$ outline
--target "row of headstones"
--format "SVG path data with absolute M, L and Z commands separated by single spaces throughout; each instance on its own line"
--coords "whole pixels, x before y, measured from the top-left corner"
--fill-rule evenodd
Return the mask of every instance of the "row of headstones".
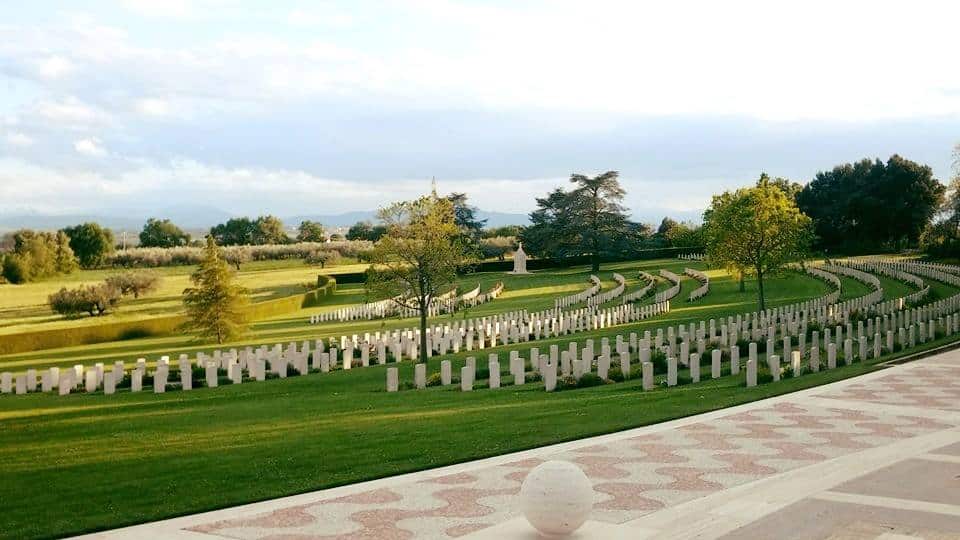
M 687 301 L 694 301 L 706 296 L 709 292 L 710 279 L 704 272 L 690 268 L 685 268 L 684 273 L 701 283 L 699 287 L 691 292 Z
M 625 304 L 644 299 L 652 292 L 656 285 L 657 281 L 653 275 L 643 271 L 638 271 L 638 277 L 645 282 L 645 285 L 639 289 L 624 295 L 622 299 L 622 303 Z
M 690 253 L 686 254 L 681 254 L 676 257 L 681 260 L 694 261 L 701 261 L 705 260 L 705 255 L 702 253 Z
M 601 281 L 596 275 L 592 275 L 588 278 L 592 283 L 590 287 L 578 293 L 564 297 L 556 298 L 554 302 L 554 308 L 559 310 L 570 306 L 584 302 L 589 298 L 599 293 L 602 286 Z
M 907 283 L 917 288 L 918 290 L 904 297 L 904 301 L 910 303 L 917 303 L 925 299 L 932 289 L 921 277 L 907 272 L 898 268 L 893 264 L 878 262 L 844 261 L 837 264 L 843 264 L 860 270 L 878 274 L 882 274 L 899 281 Z
M 681 289 L 681 277 L 678 275 L 666 269 L 659 269 L 659 276 L 665 279 L 672 283 L 671 287 L 663 291 L 658 292 L 655 296 L 655 302 L 660 302 L 667 301 L 678 295 Z
M 598 294 L 587 299 L 587 307 L 595 307 L 610 301 L 622 295 L 626 288 L 626 280 L 620 273 L 613 273 L 612 277 L 615 282 L 617 282 L 617 286 L 610 290 Z
M 930 320 L 898 328 L 896 335 L 892 329 L 886 331 L 885 338 L 878 332 L 874 334 L 872 344 L 866 335 L 861 335 L 855 340 L 850 337 L 843 339 L 843 328 L 837 327 L 837 342 L 831 341 L 828 329 L 825 339 L 826 368 L 836 368 L 841 340 L 844 364 L 880 358 L 884 353 L 893 353 L 896 342 L 905 350 L 917 346 L 917 333 L 921 344 L 934 338 L 938 325 L 948 337 L 960 331 L 960 314 L 955 313 L 938 321 Z M 550 355 L 540 355 L 538 348 L 530 348 L 531 366 L 542 375 L 546 391 L 553 391 L 556 386 L 558 362 L 561 375 L 579 378 L 596 366 L 598 378 L 607 379 L 611 365 L 610 346 L 605 337 L 601 354 L 594 363 L 593 340 L 588 340 L 579 359 L 577 354 L 578 344 L 570 341 L 567 350 L 559 351 L 558 345 L 550 345 Z M 818 372 L 821 366 L 819 331 L 814 331 L 808 356 L 802 344 L 798 350 L 792 349 L 790 337 L 784 337 L 782 356 L 775 354 L 775 340 L 768 340 L 766 359 L 773 381 L 780 380 L 781 358 L 789 358 L 792 372 L 797 376 L 804 370 L 803 359 L 808 358 L 807 370 Z M 643 388 L 648 389 L 653 387 L 653 369 L 650 344 L 646 338 L 638 342 L 643 378 Z M 685 341 L 680 350 L 680 363 L 688 367 L 692 382 L 697 383 L 701 377 L 700 360 L 705 351 L 690 352 Z M 755 341 L 748 343 L 747 386 L 757 385 L 758 347 Z M 621 372 L 628 378 L 631 371 L 631 349 L 619 334 L 616 347 Z M 526 364 L 517 351 L 510 351 L 510 372 L 516 385 L 524 385 Z M 468 357 L 461 371 L 461 391 L 474 390 L 476 368 L 475 357 Z M 488 363 L 490 378 L 488 384 L 490 388 L 499 388 L 501 384 L 499 355 L 489 354 Z M 667 386 L 677 385 L 678 357 L 668 349 L 662 348 L 667 357 Z M 711 351 L 711 378 L 719 378 L 722 373 L 722 350 L 718 348 Z M 392 367 L 387 370 L 387 392 L 396 392 L 399 388 L 399 368 Z M 416 364 L 414 386 L 418 389 L 427 388 L 426 364 Z M 443 387 L 452 384 L 452 363 L 445 359 L 441 364 L 440 380 Z M 739 347 L 735 346 L 729 349 L 731 375 L 738 375 L 740 367 Z M 631 337 L 631 342 L 638 343 L 635 332 Z
M 925 320 L 956 309 L 959 295 L 922 307 L 896 313 L 892 316 L 886 316 L 875 319 L 878 329 L 882 323 L 884 328 L 888 328 L 892 325 L 907 326 L 911 321 Z M 800 343 L 802 349 L 805 336 L 805 321 L 798 322 L 797 314 L 803 316 L 803 312 L 795 313 L 789 308 L 769 311 L 775 318 L 792 314 L 796 317 L 791 318 L 789 322 L 784 321 L 781 326 L 781 333 L 795 335 L 801 332 Z M 702 340 L 705 335 L 705 321 L 701 321 L 697 330 L 691 322 L 689 334 L 682 325 L 677 334 L 673 334 L 673 328 L 669 327 L 667 332 L 670 345 L 668 350 L 672 355 L 676 352 L 674 336 L 678 335 L 682 341 L 689 341 L 691 335 L 696 335 L 698 340 Z M 281 356 L 280 345 L 274 347 L 274 356 L 270 357 L 271 364 L 280 364 L 281 360 L 286 364 L 296 362 L 298 353 L 295 342 L 289 346 L 285 355 Z M 734 329 L 739 327 L 743 320 L 750 321 L 749 316 L 745 319 L 738 315 L 734 324 L 734 317 L 728 317 L 728 324 L 735 325 L 730 327 L 729 338 L 724 338 L 726 328 L 721 324 L 721 342 L 732 344 L 736 342 Z M 744 333 L 743 339 L 753 338 L 755 340 L 763 336 L 771 337 L 777 335 L 775 326 L 765 329 L 756 327 L 752 336 Z M 344 347 L 344 365 L 348 370 L 355 359 L 353 351 L 353 344 L 358 340 L 356 335 L 349 346 Z M 370 353 L 372 349 L 368 346 L 362 346 L 360 350 L 360 365 L 366 366 L 370 364 Z M 378 363 L 386 363 L 385 341 L 378 348 Z M 304 342 L 303 350 L 299 354 L 303 357 L 298 360 L 304 365 L 309 352 L 309 342 Z M 662 346 L 663 340 L 662 328 L 657 330 L 656 347 Z M 337 354 L 334 347 L 326 356 L 329 363 L 331 358 L 335 366 Z M 715 320 L 710 320 L 710 339 L 714 340 L 716 329 Z M 198 353 L 197 365 L 203 367 L 207 360 L 202 353 Z M 24 388 L 31 386 L 29 374 L 24 374 Z M 75 366 L 80 368 L 79 374 L 75 378 L 77 385 L 82 378 L 83 366 Z M 864 334 L 862 320 L 858 324 L 858 337 Z M 867 322 L 867 332 L 872 333 L 873 318 Z M 416 357 L 416 344 L 414 340 L 410 339 L 414 346 L 411 351 L 411 357 Z M 316 341 L 319 353 L 323 351 L 323 343 L 320 339 Z M 266 354 L 266 347 L 262 346 L 258 350 L 260 354 Z M 442 343 L 439 348 L 441 354 L 447 354 Z M 394 355 L 398 361 L 401 356 L 398 349 Z M 104 378 L 98 376 L 96 385 L 102 383 Z M 703 352 L 703 346 L 698 342 L 698 352 Z M 650 334 L 647 330 L 645 338 L 650 342 Z M 847 322 L 848 329 L 847 334 L 851 334 L 850 326 Z M 248 356 L 250 352 L 249 346 L 245 352 Z M 321 356 L 316 360 L 322 365 Z M 55 375 L 50 374 L 50 380 L 54 379 Z M 924 339 L 922 329 L 920 340 Z M 238 355 L 234 352 L 233 356 L 235 360 Z M 246 360 L 241 358 L 241 362 L 245 364 Z M 345 342 L 345 338 L 341 338 L 341 343 Z M 317 364 L 315 368 L 323 370 Z M 32 380 L 36 380 L 36 371 Z M 459 352 L 454 345 L 454 352 Z M 470 342 L 468 338 L 467 343 L 469 349 Z M 829 329 L 825 332 L 829 337 Z M 252 376 L 256 377 L 255 369 Z M 304 366 L 300 371 L 306 371 Z M 285 367 L 281 372 L 286 373 Z M 8 379 L 13 375 L 7 374 Z M 182 362 L 185 355 L 181 355 Z
M 807 265 L 802 268 L 807 274 L 823 281 L 831 286 L 832 291 L 820 299 L 822 303 L 828 305 L 836 303 L 839 299 L 842 293 L 842 283 L 839 276 L 816 267 Z

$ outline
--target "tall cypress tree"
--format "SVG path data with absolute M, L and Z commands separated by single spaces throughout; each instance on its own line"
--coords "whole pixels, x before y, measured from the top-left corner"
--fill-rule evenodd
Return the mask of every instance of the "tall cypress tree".
M 191 280 L 195 286 L 184 290 L 184 302 L 189 320 L 186 327 L 197 332 L 198 337 L 207 338 L 215 338 L 219 344 L 244 334 L 247 330 L 246 307 L 249 303 L 248 290 L 234 283 L 234 275 L 226 262 L 222 257 L 218 246 L 212 235 L 208 235 L 203 258 L 198 268 L 191 276 Z

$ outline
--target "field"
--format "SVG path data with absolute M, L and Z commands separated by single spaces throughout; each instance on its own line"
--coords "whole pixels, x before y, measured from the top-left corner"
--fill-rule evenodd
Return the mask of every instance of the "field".
M 0 527 L 0 537 L 23 538 L 59 536 L 153 520 L 439 466 L 662 421 L 812 386 L 877 369 L 874 363 L 858 364 L 747 389 L 742 374 L 706 381 L 696 385 L 640 391 L 638 380 L 546 394 L 540 383 L 463 393 L 448 386 L 388 394 L 384 392 L 385 366 L 156 395 L 148 393 L 0 396 Z M 503 364 L 509 351 L 567 343 L 753 311 L 756 307 L 755 284 L 749 281 L 746 293 L 739 292 L 737 283 L 721 271 L 711 270 L 711 292 L 699 302 L 683 301 L 697 283 L 686 278 L 669 314 L 636 324 L 483 351 L 499 353 Z M 0 371 L 21 371 L 30 367 L 133 360 L 215 349 L 188 336 L 167 336 L 0 357 Z M 533 311 L 551 307 L 555 298 L 587 287 L 588 268 L 579 267 L 516 277 L 497 273 L 468 275 L 461 280 L 465 288 L 481 283 L 484 290 L 500 279 L 507 284 L 502 298 L 455 317 L 475 317 L 522 309 Z M 326 304 L 255 324 L 250 337 L 224 347 L 280 343 L 414 325 L 412 319 L 307 325 L 309 314 L 363 301 L 362 285 L 343 285 Z M 824 295 L 828 286 L 807 276 L 789 272 L 766 281 L 769 308 Z M 606 289 L 615 270 L 631 280 L 628 292 L 636 285 L 636 271 L 666 268 L 679 272 L 685 266 L 703 268 L 697 263 L 662 260 L 604 265 L 600 275 Z M 912 287 L 881 277 L 888 299 L 912 292 Z M 845 299 L 863 295 L 869 289 L 855 280 L 842 278 Z M 401 380 L 413 380 L 413 363 L 400 363 Z M 937 298 L 955 294 L 954 288 L 933 282 Z M 457 369 L 465 363 L 466 352 L 447 356 Z M 428 374 L 439 371 L 439 357 L 428 364 Z
M 158 290 L 136 299 L 129 297 L 123 299 L 120 308 L 102 317 L 83 317 L 75 319 L 66 319 L 50 310 L 47 304 L 47 296 L 63 287 L 72 288 L 101 282 L 108 276 L 121 270 L 86 270 L 47 280 L 19 285 L 0 284 L 0 335 L 39 330 L 101 324 L 105 322 L 126 321 L 179 313 L 183 311 L 181 296 L 183 290 L 191 285 L 189 278 L 195 266 L 179 266 L 154 269 L 162 278 Z M 242 264 L 237 282 L 249 289 L 254 303 L 305 292 L 305 285 L 316 285 L 317 274 L 361 271 L 366 265 L 347 264 L 321 271 L 319 266 L 306 265 L 302 260 L 284 260 L 280 261 L 256 261 Z

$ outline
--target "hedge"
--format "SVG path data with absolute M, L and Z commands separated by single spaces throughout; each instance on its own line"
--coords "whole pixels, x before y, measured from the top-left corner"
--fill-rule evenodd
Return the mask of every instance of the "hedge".
M 88 326 L 51 330 L 42 330 L 0 336 L 0 355 L 28 352 L 38 350 L 90 344 L 162 335 L 172 333 L 187 321 L 185 315 L 173 315 L 133 321 L 110 322 Z M 317 282 L 317 288 L 302 294 L 251 304 L 248 310 L 249 320 L 259 320 L 296 311 L 302 308 L 316 305 L 324 298 L 333 294 L 336 289 L 337 281 L 333 277 L 320 275 Z

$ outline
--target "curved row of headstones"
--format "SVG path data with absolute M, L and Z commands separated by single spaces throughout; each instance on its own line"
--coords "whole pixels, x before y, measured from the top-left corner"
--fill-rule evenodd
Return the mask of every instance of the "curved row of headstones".
M 309 319 L 309 324 L 316 324 L 333 321 L 342 322 L 379 319 L 393 316 L 412 317 L 420 315 L 416 309 L 403 307 L 401 303 L 404 297 L 399 296 L 394 298 L 371 302 L 356 306 L 350 306 L 323 313 L 311 315 Z M 456 296 L 457 289 L 453 289 L 433 299 L 428 309 L 428 316 L 436 316 L 453 312 L 462 307 L 473 307 L 496 299 L 504 290 L 504 282 L 499 282 L 486 293 L 481 293 L 480 285 L 460 296 Z
M 599 306 L 616 298 L 622 295 L 626 288 L 626 280 L 620 273 L 613 273 L 612 277 L 617 284 L 614 288 L 600 293 L 590 297 L 587 300 L 587 307 L 594 307 Z
M 898 267 L 896 263 L 881 261 L 863 261 L 852 260 L 848 261 L 840 261 L 836 264 L 844 265 L 864 271 L 876 274 L 882 274 L 895 280 L 908 283 L 919 290 L 904 297 L 905 301 L 909 303 L 917 303 L 925 299 L 932 289 L 921 277 L 906 271 Z
M 327 352 L 323 340 L 316 340 L 312 354 L 309 341 L 304 341 L 300 350 L 294 342 L 284 348 L 279 344 L 272 347 L 246 348 L 242 351 L 216 352 L 210 357 L 198 352 L 195 364 L 210 379 L 224 376 L 235 382 L 242 382 L 245 370 L 249 380 L 264 380 L 270 371 L 280 378 L 290 372 L 302 374 L 308 372 L 307 361 L 317 372 L 336 368 L 339 360 L 343 369 L 371 365 L 374 358 L 378 364 L 402 360 L 404 355 L 416 359 L 419 351 L 419 329 L 405 329 L 366 335 L 361 340 L 355 335 L 331 341 Z M 640 307 L 633 305 L 598 310 L 582 309 L 569 311 L 553 310 L 530 314 L 525 311 L 460 321 L 427 329 L 428 355 L 470 350 L 561 336 L 638 321 L 669 311 L 669 302 Z M 758 338 L 766 334 L 770 321 L 787 320 L 790 315 L 809 312 L 819 318 L 835 322 L 868 305 L 864 297 L 837 304 L 828 304 L 821 298 L 736 318 L 737 328 L 750 329 L 752 337 Z M 107 377 L 102 363 L 89 370 L 80 364 L 72 369 L 73 386 L 66 384 L 61 392 L 80 387 L 94 391 L 101 387 L 111 394 L 125 377 L 125 366 L 119 361 L 109 370 L 113 377 Z M 128 382 L 133 390 L 141 390 L 140 384 L 147 375 L 145 359 L 139 358 Z M 158 363 L 159 378 L 154 378 L 155 388 L 164 391 L 169 374 L 170 357 L 162 357 Z M 889 301 L 873 306 L 877 314 L 884 315 L 903 307 L 903 302 Z M 45 372 L 48 383 L 41 386 L 48 390 L 57 386 L 61 370 L 54 368 Z M 24 378 L 23 388 L 35 388 L 37 370 L 30 370 L 16 379 Z M 190 369 L 194 363 L 181 354 L 178 364 L 181 369 Z M 0 379 L 10 381 L 13 374 L 5 373 Z M 711 335 L 714 335 L 714 321 L 710 321 Z M 187 381 L 181 388 L 188 389 L 193 386 Z M 734 324 L 734 318 L 730 316 L 726 324 Z M 960 284 L 960 277 L 951 277 Z
M 199 352 L 194 360 L 182 354 L 176 364 L 181 372 L 181 389 L 192 390 L 191 370 L 195 368 L 205 372 L 208 386 L 215 386 L 217 378 L 227 378 L 236 384 L 246 380 L 263 380 L 272 376 L 284 377 L 288 374 L 305 374 L 312 370 L 322 372 L 334 369 L 349 369 L 419 357 L 420 333 L 419 328 L 406 328 L 401 330 L 367 333 L 363 336 L 340 336 L 339 340 L 315 340 L 311 352 L 311 341 L 303 341 L 298 350 L 297 344 L 251 347 L 241 350 L 215 351 L 212 357 Z M 427 331 L 427 356 L 513 344 L 596 330 L 646 319 L 670 311 L 669 302 L 642 306 L 630 304 L 605 308 L 583 308 L 572 310 L 547 310 L 530 314 L 526 310 L 432 326 Z M 79 388 L 92 392 L 102 388 L 105 393 L 114 393 L 121 381 L 128 383 L 134 392 L 143 389 L 139 382 L 153 376 L 155 392 L 164 392 L 172 375 L 170 358 L 166 356 L 160 358 L 154 373 L 147 372 L 146 359 L 138 359 L 128 381 L 124 362 L 116 363 L 107 378 L 102 363 L 89 368 L 79 365 L 68 371 L 75 374 L 63 387 L 61 393 L 68 393 Z M 60 368 L 52 368 L 43 372 L 54 381 L 60 381 Z M 29 370 L 15 378 L 36 381 L 37 370 Z M 13 373 L 0 374 L 0 380 L 12 380 Z M 33 391 L 37 385 L 24 384 Z
M 655 337 L 648 329 L 640 340 L 635 332 L 626 341 L 621 334 L 616 336 L 615 357 L 611 353 L 608 337 L 602 338 L 600 356 L 595 358 L 593 339 L 588 339 L 581 350 L 577 342 L 569 342 L 567 348 L 561 351 L 558 345 L 550 345 L 549 355 L 541 355 L 538 347 L 530 347 L 528 363 L 517 351 L 510 351 L 509 372 L 515 384 L 525 384 L 527 365 L 543 379 L 545 391 L 554 391 L 558 376 L 572 376 L 577 379 L 596 368 L 596 375 L 605 380 L 614 361 L 626 378 L 631 372 L 632 353 L 637 353 L 641 367 L 642 387 L 646 390 L 654 386 L 651 350 L 662 350 L 667 361 L 666 386 L 677 385 L 678 364 L 687 367 L 692 383 L 700 382 L 701 358 L 709 348 L 711 378 L 721 377 L 724 350 L 728 354 L 729 372 L 735 376 L 740 370 L 740 340 L 747 341 L 746 386 L 755 386 L 758 381 L 758 343 L 765 338 L 765 363 L 773 381 L 780 380 L 783 369 L 789 367 L 794 375 L 819 371 L 824 365 L 821 361 L 824 355 L 827 369 L 835 369 L 840 359 L 848 365 L 855 361 L 865 361 L 935 339 L 939 331 L 949 337 L 960 332 L 960 294 L 921 307 L 904 309 L 902 299 L 875 305 L 874 317 L 852 321 L 850 303 L 827 306 L 826 309 L 776 311 L 766 320 L 763 314 L 722 321 L 718 336 L 714 319 L 709 321 L 709 334 L 703 320 L 698 327 L 668 327 L 666 335 L 658 328 Z M 468 357 L 460 376 L 461 391 L 474 390 L 477 364 L 474 357 Z M 498 354 L 488 356 L 489 388 L 499 388 L 502 380 Z M 396 391 L 399 387 L 397 368 L 387 368 L 387 391 Z M 426 388 L 426 366 L 421 364 L 415 370 L 414 388 Z M 441 364 L 440 385 L 451 385 L 451 363 L 444 360 Z M 751 331 L 749 321 L 761 321 Z
M 702 253 L 690 253 L 686 254 L 681 254 L 676 257 L 681 260 L 694 261 L 701 261 L 705 260 L 705 255 Z
M 681 277 L 678 275 L 666 269 L 659 269 L 659 276 L 671 282 L 671 287 L 663 291 L 656 293 L 655 298 L 655 302 L 659 302 L 668 301 L 677 296 L 681 289 Z
M 709 292 L 710 281 L 708 276 L 704 272 L 690 268 L 684 268 L 684 274 L 689 276 L 698 281 L 701 285 L 690 293 L 688 300 L 690 302 L 697 300 L 707 295 Z
M 625 304 L 644 299 L 654 290 L 657 282 L 656 278 L 652 275 L 644 271 L 639 271 L 638 274 L 639 278 L 645 282 L 646 284 L 639 289 L 626 294 L 622 298 L 622 303 Z
M 561 309 L 585 302 L 590 298 L 600 293 L 602 286 L 601 281 L 596 275 L 591 275 L 589 279 L 591 283 L 590 287 L 578 293 L 571 295 L 555 299 L 554 305 L 555 309 Z

